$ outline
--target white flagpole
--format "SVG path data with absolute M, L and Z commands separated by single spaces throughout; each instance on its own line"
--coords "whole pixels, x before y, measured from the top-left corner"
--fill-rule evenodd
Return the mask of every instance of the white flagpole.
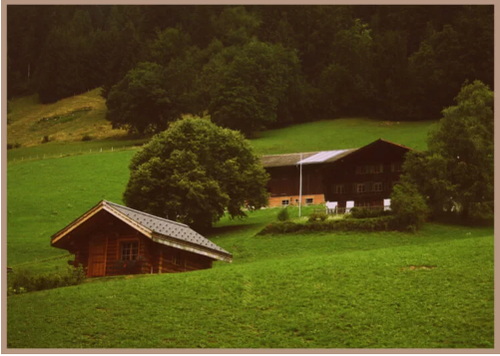
M 302 194 L 302 154 L 301 152 L 300 161 L 300 172 L 299 195 L 299 217 L 301 217 L 301 212 Z

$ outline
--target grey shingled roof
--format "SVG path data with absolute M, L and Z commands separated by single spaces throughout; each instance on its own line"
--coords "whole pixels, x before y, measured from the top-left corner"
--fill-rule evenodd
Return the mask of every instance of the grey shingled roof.
M 194 244 L 216 251 L 231 255 L 230 253 L 215 244 L 192 229 L 187 225 L 149 214 L 124 206 L 104 200 L 105 203 L 118 211 L 137 223 L 151 230 L 157 234 L 188 242 Z
M 293 166 L 297 164 L 301 158 L 301 153 L 292 153 L 290 154 L 267 155 L 261 157 L 261 162 L 264 167 L 269 168 L 274 167 Z M 307 152 L 302 154 L 302 158 L 305 159 L 320 152 Z
M 307 164 L 332 163 L 352 153 L 359 148 L 354 148 L 350 149 L 328 151 L 310 152 L 302 153 L 302 161 Z M 301 153 L 294 153 L 290 154 L 269 155 L 261 157 L 261 162 L 265 168 L 279 167 L 292 166 L 299 164 L 301 157 Z M 316 157 L 323 156 L 325 157 L 322 160 L 314 161 L 315 155 Z M 310 162 L 309 162 L 308 158 L 313 161 Z

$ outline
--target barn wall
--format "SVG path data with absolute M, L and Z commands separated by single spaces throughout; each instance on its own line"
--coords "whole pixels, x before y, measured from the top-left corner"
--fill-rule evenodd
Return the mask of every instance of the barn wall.
M 101 212 L 89 220 L 84 228 L 74 232 L 74 241 L 71 246 L 70 252 L 75 254 L 75 266 L 81 263 L 88 272 L 88 277 L 95 276 L 91 273 L 93 268 L 88 263 L 94 259 L 89 258 L 89 246 L 90 238 L 94 237 L 98 244 L 106 247 L 104 260 L 105 266 L 104 270 L 106 276 L 143 273 L 167 273 L 188 271 L 211 268 L 213 259 L 190 252 L 177 249 L 154 242 L 131 227 L 105 212 Z M 125 264 L 121 259 L 120 243 L 125 242 L 133 242 L 138 241 L 138 261 Z
M 351 200 L 355 201 L 355 206 L 382 206 L 384 199 L 390 198 L 392 188 L 400 179 L 400 168 L 404 161 L 404 156 L 408 150 L 398 145 L 381 141 L 377 141 L 354 153 L 333 163 L 316 164 L 303 166 L 303 183 L 302 188 L 303 204 L 306 204 L 306 199 L 313 198 L 313 204 L 321 204 L 327 201 L 337 201 L 340 208 L 345 206 L 347 201 Z M 300 180 L 299 168 L 294 166 L 278 167 L 265 168 L 271 176 L 268 186 L 268 190 L 271 196 L 269 200 L 269 207 L 283 206 L 283 201 L 288 200 L 290 205 L 296 205 L 299 198 Z M 376 173 L 369 170 L 360 174 L 359 167 L 373 166 L 383 165 L 382 171 Z M 359 192 L 358 187 L 359 183 L 365 185 L 365 191 Z M 338 186 L 345 186 L 340 192 Z M 379 183 L 382 188 L 378 191 Z
M 294 206 L 298 206 L 298 202 L 300 198 L 299 195 L 292 195 L 288 196 L 270 197 L 269 200 L 269 207 L 280 207 L 290 205 Z M 302 205 L 308 205 L 311 200 L 307 200 L 312 198 L 312 204 L 321 204 L 325 203 L 324 194 L 316 194 L 312 195 L 308 194 L 302 196 Z

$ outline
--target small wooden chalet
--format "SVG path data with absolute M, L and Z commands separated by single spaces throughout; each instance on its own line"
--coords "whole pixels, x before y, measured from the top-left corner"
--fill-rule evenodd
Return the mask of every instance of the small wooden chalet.
M 316 152 L 263 156 L 261 160 L 264 167 L 271 176 L 268 186 L 271 207 L 293 205 L 298 205 L 299 200 L 300 168 L 302 164 L 302 204 L 307 205 L 324 203 L 328 200 L 338 202 L 338 208 L 346 208 L 346 201 L 354 201 L 357 207 L 382 207 L 384 199 L 390 198 L 393 185 L 398 182 L 405 156 L 411 149 L 402 145 L 380 139 L 365 146 L 357 148 Z
M 107 201 L 103 200 L 76 220 L 52 236 L 51 245 L 58 248 L 64 249 L 75 255 L 75 260 L 70 262 L 74 265 L 82 264 L 87 271 L 87 277 L 97 277 L 127 274 L 148 273 L 167 273 L 188 271 L 211 268 L 213 261 L 233 262 L 231 254 L 183 224 L 149 214 Z

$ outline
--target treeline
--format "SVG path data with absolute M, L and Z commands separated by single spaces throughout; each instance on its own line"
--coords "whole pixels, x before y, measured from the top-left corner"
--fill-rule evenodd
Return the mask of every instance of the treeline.
M 107 99 L 108 117 L 115 127 L 124 127 L 141 132 L 161 130 L 183 113 L 210 114 L 214 122 L 249 134 L 263 128 L 344 116 L 364 115 L 392 120 L 438 119 L 443 108 L 452 105 L 454 97 L 465 81 L 479 80 L 493 88 L 493 6 L 418 5 L 394 6 L 341 6 L 265 5 L 231 6 L 213 5 L 123 6 L 97 5 L 75 6 L 20 6 L 8 5 L 8 98 L 38 92 L 41 102 L 48 103 L 102 86 L 102 95 Z

